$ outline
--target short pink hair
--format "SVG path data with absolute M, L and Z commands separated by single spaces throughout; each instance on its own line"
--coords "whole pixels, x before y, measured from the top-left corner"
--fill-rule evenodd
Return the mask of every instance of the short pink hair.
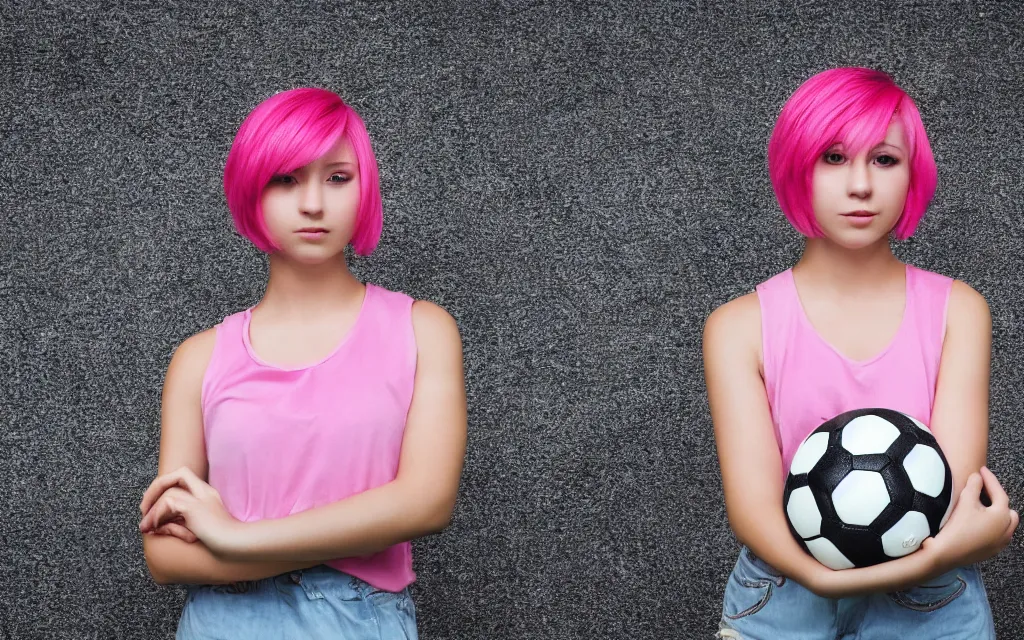
M 768 162 L 771 181 L 781 209 L 794 227 L 806 237 L 821 237 L 821 231 L 816 221 L 812 205 L 813 169 L 825 150 L 840 141 L 848 154 L 854 155 L 883 141 L 890 123 L 895 119 L 902 123 L 909 154 L 910 181 L 904 209 L 892 232 L 900 240 L 912 236 L 934 194 L 937 181 L 937 171 L 927 136 L 915 103 L 886 73 L 864 68 L 836 68 L 815 75 L 802 84 L 784 105 L 773 130 L 768 146 Z
M 262 195 L 273 176 L 292 172 L 325 155 L 344 135 L 352 145 L 359 169 L 360 199 L 351 245 L 357 254 L 367 256 L 377 247 L 382 228 L 382 207 L 377 164 L 368 134 L 359 115 L 335 93 L 320 88 L 299 88 L 274 95 L 257 106 L 246 118 L 240 127 L 227 157 L 224 172 L 224 188 L 228 206 L 238 231 L 262 251 L 269 253 L 277 249 L 269 235 L 264 219 L 261 204 Z

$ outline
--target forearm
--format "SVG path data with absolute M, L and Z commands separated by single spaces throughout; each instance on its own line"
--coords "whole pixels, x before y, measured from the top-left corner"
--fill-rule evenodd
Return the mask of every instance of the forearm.
M 255 559 L 290 562 L 315 561 L 319 562 L 339 558 L 370 555 L 402 542 L 440 531 L 448 525 L 455 499 L 437 495 L 428 487 L 411 487 L 396 481 L 343 500 L 278 519 L 261 520 L 243 525 L 239 541 L 223 554 L 235 560 L 246 561 Z
M 766 520 L 758 527 L 753 522 L 734 527 L 738 538 L 760 558 L 769 564 L 784 576 L 795 581 L 820 596 L 831 598 L 839 598 L 871 593 L 898 591 L 912 587 L 947 570 L 938 560 L 930 548 L 920 550 L 907 556 L 870 567 L 836 571 L 822 565 L 802 548 L 792 535 L 780 512 L 779 519 L 771 518 Z
M 226 584 L 240 581 L 257 580 L 313 566 L 316 562 L 300 561 L 231 560 L 216 556 L 201 542 L 189 543 L 173 536 L 145 533 L 142 537 L 145 558 L 152 577 L 159 584 Z
M 906 556 L 869 567 L 836 571 L 832 571 L 828 586 L 822 589 L 825 595 L 833 598 L 848 597 L 874 593 L 906 590 L 939 575 L 947 570 L 928 549 L 920 549 Z
M 802 549 L 790 532 L 781 514 L 781 508 L 777 517 L 762 513 L 752 518 L 732 517 L 730 521 L 734 532 L 740 542 L 749 548 L 759 558 L 766 562 L 780 574 L 814 592 L 824 573 L 831 570 L 821 564 Z

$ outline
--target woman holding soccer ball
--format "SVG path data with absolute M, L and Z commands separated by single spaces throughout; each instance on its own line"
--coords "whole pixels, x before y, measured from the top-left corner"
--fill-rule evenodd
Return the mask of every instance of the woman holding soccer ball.
M 967 284 L 899 262 L 890 249 L 890 235 L 902 241 L 913 234 L 935 192 L 936 168 L 916 104 L 884 73 L 862 68 L 839 68 L 820 73 L 804 83 L 784 105 L 769 142 L 768 159 L 772 184 L 783 212 L 807 242 L 798 264 L 757 286 L 756 291 L 722 305 L 708 318 L 704 335 L 705 372 L 730 524 L 744 547 L 726 587 L 719 637 L 753 639 L 796 638 L 994 638 L 992 617 L 977 563 L 998 554 L 1008 543 L 1019 521 L 997 479 L 985 467 L 988 433 L 991 321 L 986 301 Z M 904 413 L 929 426 L 952 471 L 955 506 L 944 528 L 914 553 L 875 566 L 837 571 L 824 567 L 802 549 L 789 530 L 782 506 L 783 483 L 797 448 L 807 435 L 832 416 L 864 407 L 882 407 Z M 992 504 L 981 501 L 984 488 Z

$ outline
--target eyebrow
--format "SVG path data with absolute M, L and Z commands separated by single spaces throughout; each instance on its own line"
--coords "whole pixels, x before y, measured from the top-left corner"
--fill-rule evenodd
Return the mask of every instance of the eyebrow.
M 876 151 L 884 147 L 889 147 L 898 151 L 906 152 L 906 149 L 900 145 L 883 141 L 870 148 L 870 151 Z M 845 146 L 841 140 L 833 143 L 825 149 L 828 151 L 835 149 L 845 150 Z
M 327 167 L 350 166 L 356 166 L 356 162 L 346 161 L 341 161 L 328 164 Z
M 882 148 L 887 147 L 891 148 L 898 151 L 905 152 L 906 150 L 902 146 L 898 144 L 888 143 L 883 141 L 877 145 L 875 145 L 872 149 L 874 152 Z

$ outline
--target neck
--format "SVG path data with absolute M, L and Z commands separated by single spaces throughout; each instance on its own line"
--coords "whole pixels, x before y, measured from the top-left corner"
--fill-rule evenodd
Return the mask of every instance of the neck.
M 892 277 L 906 267 L 893 255 L 887 238 L 883 238 L 872 245 L 858 249 L 846 249 L 825 238 L 807 238 L 803 255 L 793 269 L 803 280 L 826 284 L 832 289 L 849 290 L 877 289 L 878 283 Z
M 298 263 L 276 254 L 271 254 L 269 258 L 269 278 L 265 293 L 258 306 L 276 313 L 306 317 L 325 311 L 333 310 L 346 305 L 355 298 L 360 297 L 364 285 L 352 275 L 342 254 L 336 259 L 314 265 Z

